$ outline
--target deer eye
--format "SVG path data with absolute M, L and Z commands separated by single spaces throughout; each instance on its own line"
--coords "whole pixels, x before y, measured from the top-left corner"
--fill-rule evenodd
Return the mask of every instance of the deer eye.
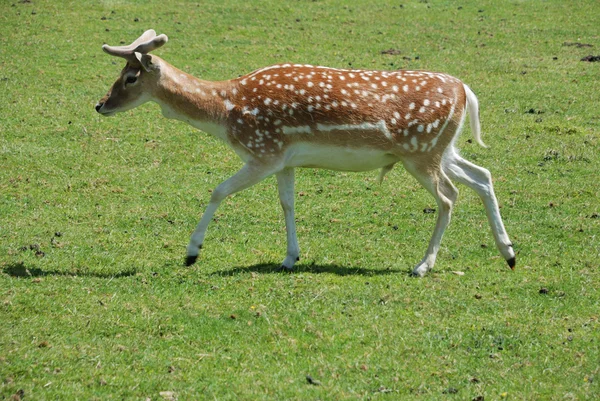
M 126 84 L 132 84 L 136 82 L 137 81 L 137 77 L 135 76 L 128 76 L 126 79 Z

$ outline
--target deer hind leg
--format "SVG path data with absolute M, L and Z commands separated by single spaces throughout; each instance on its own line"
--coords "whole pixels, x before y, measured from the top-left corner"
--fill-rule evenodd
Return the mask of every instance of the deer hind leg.
M 450 222 L 452 209 L 455 202 L 458 196 L 458 191 L 444 172 L 440 169 L 430 170 L 419 168 L 409 162 L 404 162 L 405 167 L 435 198 L 439 210 L 433 234 L 430 240 L 428 248 L 425 255 L 419 264 L 413 270 L 413 275 L 422 277 L 430 270 L 434 267 L 435 262 L 444 232 Z
M 204 240 L 207 228 L 220 204 L 225 198 L 232 194 L 252 186 L 276 172 L 278 169 L 268 168 L 262 165 L 250 162 L 245 165 L 238 172 L 215 188 L 212 193 L 210 201 L 201 219 L 191 237 L 187 248 L 185 265 L 189 266 L 195 263 Z
M 512 245 L 504 226 L 500 213 L 497 200 L 494 191 L 490 172 L 486 169 L 476 165 L 460 157 L 457 153 L 452 150 L 448 155 L 444 161 L 445 170 L 450 177 L 474 190 L 480 197 L 484 204 L 489 223 L 491 227 L 497 247 L 511 268 L 514 268 L 516 262 L 515 255 Z
M 295 262 L 299 260 L 299 247 L 297 237 L 294 213 L 294 168 L 286 168 L 276 174 L 278 185 L 279 198 L 284 214 L 286 228 L 287 242 L 287 252 L 286 257 L 281 266 L 281 270 L 292 270 Z

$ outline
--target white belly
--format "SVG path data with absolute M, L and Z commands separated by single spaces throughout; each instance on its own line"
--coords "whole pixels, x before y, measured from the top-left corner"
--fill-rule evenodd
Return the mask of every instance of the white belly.
M 300 167 L 319 168 L 343 171 L 369 171 L 389 165 L 398 161 L 400 157 L 381 150 L 370 148 L 361 148 L 343 147 L 305 143 L 297 143 L 292 145 L 287 149 L 285 157 L 285 167 Z

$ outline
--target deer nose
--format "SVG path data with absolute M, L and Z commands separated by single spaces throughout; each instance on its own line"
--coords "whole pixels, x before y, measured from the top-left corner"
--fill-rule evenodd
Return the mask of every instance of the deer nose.
M 97 105 L 96 103 L 95 110 L 98 112 L 100 112 L 100 110 L 104 104 L 105 103 L 98 103 Z

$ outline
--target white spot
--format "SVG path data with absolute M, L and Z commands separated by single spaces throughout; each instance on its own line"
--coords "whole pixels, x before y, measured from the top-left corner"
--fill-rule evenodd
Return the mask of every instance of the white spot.
M 394 112 L 393 114 L 396 119 L 400 119 L 400 116 L 399 112 L 395 111 L 397 112 Z
M 409 109 L 411 110 L 415 109 L 415 103 L 410 103 L 409 105 Z
M 312 112 L 314 109 L 315 108 L 311 105 L 310 104 L 307 108 L 308 113 L 309 112 Z
M 437 92 L 442 93 L 443 93 L 443 91 L 441 87 L 438 87 L 437 90 Z
M 422 133 L 424 131 L 424 127 L 421 123 L 420 125 L 418 125 L 417 129 L 419 133 Z
M 283 134 L 287 135 L 298 134 L 308 134 L 312 133 L 310 126 L 306 125 L 304 126 L 283 126 L 282 128 Z
M 427 99 L 425 99 L 423 103 L 425 105 L 423 106 L 428 106 L 430 105 L 430 101 Z
M 241 86 L 242 85 L 246 85 L 247 84 L 247 80 L 246 79 L 242 79 L 244 80 L 240 81 Z
M 264 104 L 268 106 L 272 101 L 272 99 L 268 98 L 264 100 Z
M 225 102 L 224 103 L 226 110 L 231 111 L 235 106 L 234 104 L 227 99 L 223 101 Z
M 412 137 L 410 142 L 413 147 L 413 151 L 417 149 L 418 145 L 418 142 L 416 136 L 412 136 Z
M 423 113 L 427 110 L 426 109 L 424 106 L 419 109 L 419 113 Z
M 314 86 L 313 82 L 309 81 L 307 84 L 307 88 L 308 86 L 309 88 Z
M 399 89 L 397 85 L 393 85 L 392 89 L 394 92 L 398 92 Z
M 402 89 L 403 89 L 404 92 L 408 92 L 409 88 L 408 85 L 404 85 Z

